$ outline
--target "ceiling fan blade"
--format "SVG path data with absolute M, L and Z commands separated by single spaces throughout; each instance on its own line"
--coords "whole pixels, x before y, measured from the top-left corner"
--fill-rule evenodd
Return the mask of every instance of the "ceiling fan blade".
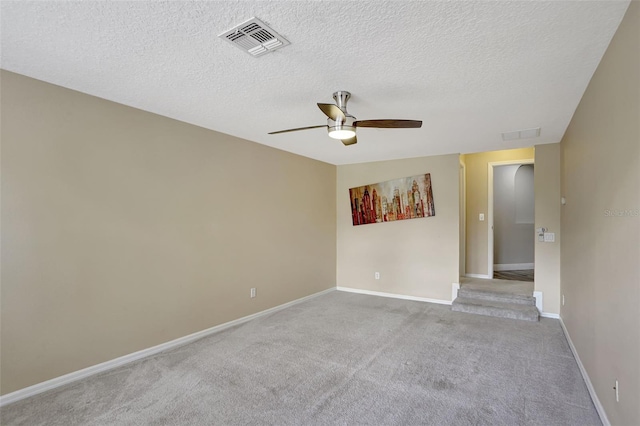
M 375 120 L 359 120 L 354 122 L 354 126 L 359 127 L 382 128 L 420 128 L 422 125 L 422 121 L 418 120 L 407 120 L 385 119 L 379 119 Z
M 304 130 L 318 128 L 325 128 L 328 126 L 324 125 L 319 125 L 315 126 L 311 126 L 299 128 L 290 129 L 272 132 L 267 133 L 271 135 L 273 134 L 277 134 L 291 132 Z
M 317 105 L 326 116 L 335 121 L 343 121 L 347 118 L 344 113 L 340 108 L 333 104 L 326 104 L 318 103 Z
M 358 137 L 354 136 L 353 137 L 349 139 L 341 140 L 344 145 L 347 146 L 352 145 L 357 143 L 357 138 Z

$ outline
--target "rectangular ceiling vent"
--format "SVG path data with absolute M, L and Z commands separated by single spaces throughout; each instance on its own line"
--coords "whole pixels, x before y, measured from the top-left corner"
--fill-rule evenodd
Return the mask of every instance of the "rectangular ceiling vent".
M 219 36 L 253 56 L 257 57 L 290 44 L 289 42 L 276 32 L 258 19 L 254 17 L 219 35 Z
M 539 126 L 538 128 L 526 129 L 517 131 L 507 132 L 502 133 L 502 137 L 503 141 L 508 141 L 522 139 L 526 139 L 539 137 L 541 128 Z

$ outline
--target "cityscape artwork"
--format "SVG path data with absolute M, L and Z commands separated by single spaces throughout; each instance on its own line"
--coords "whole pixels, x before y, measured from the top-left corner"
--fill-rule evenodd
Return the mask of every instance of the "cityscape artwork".
M 399 179 L 349 189 L 350 194 L 353 226 L 360 225 L 434 216 L 435 212 L 430 173 Z

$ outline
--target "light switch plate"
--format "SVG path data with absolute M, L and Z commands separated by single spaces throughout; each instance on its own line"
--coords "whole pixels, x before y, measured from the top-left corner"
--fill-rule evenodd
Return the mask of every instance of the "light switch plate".
M 484 221 L 485 219 L 485 218 L 484 214 L 480 213 L 482 214 L 479 214 L 479 221 Z
M 555 242 L 555 233 L 549 233 L 545 232 L 544 235 L 544 242 Z

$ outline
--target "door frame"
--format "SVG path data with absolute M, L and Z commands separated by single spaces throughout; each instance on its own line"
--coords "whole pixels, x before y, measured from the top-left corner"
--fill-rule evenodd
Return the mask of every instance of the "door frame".
M 494 220 L 493 214 L 494 206 L 493 201 L 494 203 L 494 167 L 508 165 L 516 165 L 535 164 L 534 159 L 521 159 L 519 160 L 510 160 L 491 162 L 488 163 L 488 195 L 487 218 L 488 240 L 488 251 L 487 255 L 488 261 L 488 271 L 487 275 L 489 279 L 492 279 L 494 274 Z M 534 209 L 535 207 L 535 199 L 534 201 Z
M 466 222 L 467 217 L 466 206 L 466 165 L 460 161 L 459 166 L 459 192 L 460 190 L 459 199 L 460 204 L 459 231 L 459 276 L 461 277 L 466 276 Z

